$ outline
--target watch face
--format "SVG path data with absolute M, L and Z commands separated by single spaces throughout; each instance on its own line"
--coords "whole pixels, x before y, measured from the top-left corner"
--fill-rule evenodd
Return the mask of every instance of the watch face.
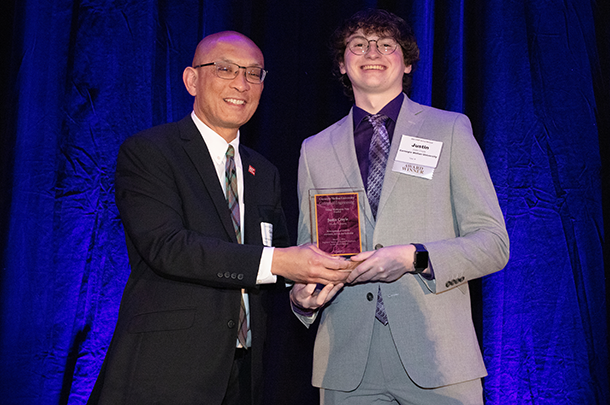
M 416 272 L 420 273 L 428 267 L 428 252 L 426 251 L 416 251 L 415 254 L 414 269 L 415 267 Z

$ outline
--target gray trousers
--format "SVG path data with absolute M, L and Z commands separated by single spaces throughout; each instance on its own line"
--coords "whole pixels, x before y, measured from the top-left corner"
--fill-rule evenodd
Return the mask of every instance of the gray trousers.
M 392 338 L 390 328 L 376 321 L 374 328 L 366 369 L 361 384 L 353 391 L 348 392 L 320 389 L 320 405 L 360 405 L 383 404 L 418 405 L 483 405 L 482 389 L 481 380 L 479 379 L 432 389 L 424 389 L 414 384 L 409 377 L 402 364 Z

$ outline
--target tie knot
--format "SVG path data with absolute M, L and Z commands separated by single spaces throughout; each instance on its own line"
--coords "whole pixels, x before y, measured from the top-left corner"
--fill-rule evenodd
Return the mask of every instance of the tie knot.
M 374 114 L 366 117 L 369 122 L 374 126 L 372 127 L 376 127 L 380 125 L 385 125 L 385 121 L 389 118 L 388 117 L 382 114 Z
M 228 157 L 233 158 L 235 153 L 234 148 L 232 145 L 229 145 L 227 150 L 226 155 Z

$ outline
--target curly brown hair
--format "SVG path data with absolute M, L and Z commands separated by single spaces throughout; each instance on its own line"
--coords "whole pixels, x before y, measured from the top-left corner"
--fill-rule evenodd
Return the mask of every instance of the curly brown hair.
M 366 9 L 358 12 L 341 24 L 332 35 L 330 41 L 330 48 L 333 60 L 333 74 L 337 77 L 344 86 L 344 90 L 347 96 L 353 99 L 353 90 L 351 82 L 346 74 L 341 74 L 340 69 L 340 64 L 344 62 L 344 56 L 346 48 L 346 39 L 357 31 L 361 29 L 365 35 L 373 34 L 377 34 L 394 38 L 401 47 L 403 54 L 405 66 L 412 66 L 411 73 L 403 75 L 403 90 L 406 94 L 410 91 L 412 80 L 412 74 L 419 59 L 419 50 L 412 27 L 401 18 L 385 10 L 377 9 Z

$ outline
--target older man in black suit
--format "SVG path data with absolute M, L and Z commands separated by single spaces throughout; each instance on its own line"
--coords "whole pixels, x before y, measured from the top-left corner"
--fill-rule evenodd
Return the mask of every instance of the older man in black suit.
M 266 73 L 262 52 L 250 39 L 236 32 L 222 32 L 205 37 L 197 47 L 192 66 L 185 69 L 183 77 L 186 88 L 195 98 L 193 114 L 177 122 L 155 127 L 129 138 L 120 149 L 116 177 L 116 200 L 124 226 L 132 271 L 122 299 L 118 323 L 101 372 L 89 402 L 103 404 L 257 404 L 261 402 L 262 354 L 266 321 L 265 292 L 284 278 L 303 283 L 340 283 L 347 275 L 345 262 L 323 255 L 311 247 L 272 248 L 287 246 L 289 241 L 280 200 L 280 184 L 278 170 L 258 153 L 239 144 L 239 128 L 250 119 L 258 106 Z

